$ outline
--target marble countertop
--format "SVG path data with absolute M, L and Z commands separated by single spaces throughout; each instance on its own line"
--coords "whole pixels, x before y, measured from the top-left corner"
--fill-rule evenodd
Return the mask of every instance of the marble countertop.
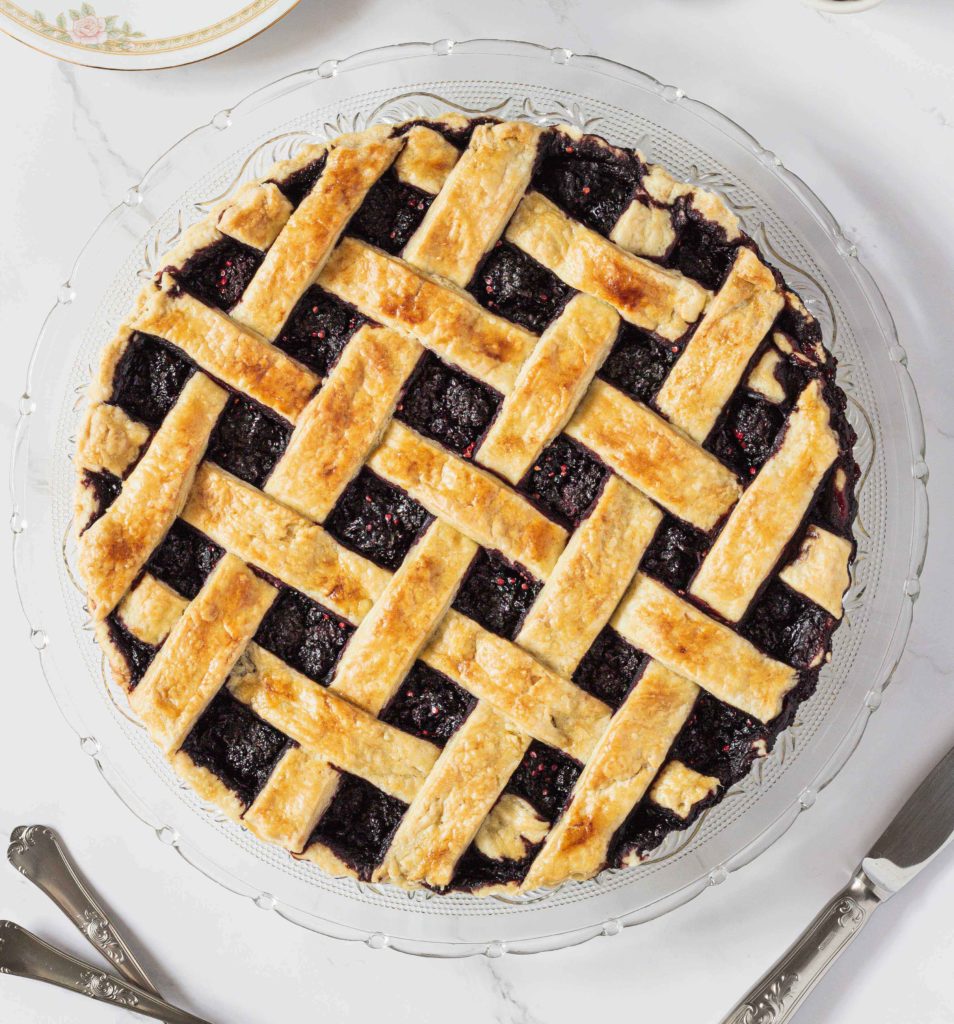
M 0 835 L 29 820 L 61 828 L 82 867 L 135 937 L 164 993 L 214 1021 L 247 1024 L 293 1020 L 555 1024 L 605 1019 L 715 1022 L 841 885 L 906 793 L 954 740 L 954 591 L 949 511 L 954 505 L 954 290 L 951 286 L 954 210 L 947 181 L 954 158 L 954 10 L 947 0 L 889 0 L 870 13 L 842 17 L 819 14 L 792 0 L 486 0 L 478 6 L 445 0 L 304 0 L 282 23 L 237 50 L 180 70 L 120 75 L 60 64 L 0 37 L 4 158 L 0 163 L 0 288 L 7 386 L 0 391 L 0 447 L 7 451 L 20 387 L 34 335 L 74 256 L 104 213 L 162 150 L 229 102 L 280 75 L 364 48 L 411 38 L 506 36 L 590 51 L 634 65 L 721 108 L 777 153 L 825 199 L 880 282 L 897 320 L 924 406 L 935 525 L 911 642 L 886 700 L 849 765 L 779 843 L 726 883 L 663 919 L 581 947 L 538 957 L 436 962 L 345 944 L 301 931 L 206 882 L 119 805 L 56 710 L 30 647 L 8 571 L 0 574 L 0 622 L 5 622 L 6 712 L 0 719 Z M 954 916 L 950 914 L 954 856 L 950 851 L 878 914 L 800 1013 L 799 1022 L 950 1022 L 954 1017 Z M 125 1021 L 127 1014 L 47 987 L 5 977 L 0 980 L 0 1019 L 21 1024 Z M 90 950 L 29 883 L 0 870 L 0 912 L 85 958 Z

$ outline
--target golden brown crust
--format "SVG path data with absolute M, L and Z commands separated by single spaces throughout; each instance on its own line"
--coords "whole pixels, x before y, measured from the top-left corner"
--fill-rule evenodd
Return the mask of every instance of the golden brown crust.
M 119 406 L 105 404 L 92 405 L 77 442 L 77 464 L 92 471 L 106 470 L 120 477 L 124 476 L 128 468 L 137 458 L 150 435 L 149 427 L 130 418 Z
M 784 388 L 777 375 L 778 370 L 782 364 L 782 358 L 777 348 L 769 346 L 755 365 L 749 375 L 746 384 L 748 388 L 775 404 L 783 403 L 787 396 Z
M 735 503 L 742 492 L 735 475 L 720 462 L 643 404 L 630 399 L 605 382 L 595 379 L 566 429 L 567 434 L 592 450 L 626 480 L 677 516 L 704 530 L 710 530 Z
M 579 295 L 571 300 L 564 311 L 546 330 L 521 369 L 510 394 L 506 397 L 477 454 L 477 460 L 516 485 L 543 449 L 564 427 L 609 351 L 618 333 L 619 317 L 611 307 L 589 296 Z
M 238 191 L 232 200 L 228 200 L 218 209 L 217 224 L 220 231 L 247 245 L 264 251 L 274 243 L 293 211 L 292 205 L 273 182 L 249 183 Z
M 389 573 L 341 546 L 316 524 L 213 465 L 205 462 L 200 468 L 181 518 L 210 537 L 222 547 L 354 622 L 359 622 L 385 587 Z
M 149 295 L 133 324 L 138 330 L 163 338 L 180 348 L 195 362 L 211 375 L 293 422 L 305 407 L 320 382 L 316 376 L 287 355 L 224 314 L 182 291 L 171 276 L 164 275 L 160 287 Z
M 469 282 L 483 256 L 499 238 L 527 188 L 534 169 L 541 129 L 521 121 L 477 126 L 467 148 L 447 177 L 442 189 L 404 250 L 405 261 L 461 287 Z
M 697 320 L 711 293 L 690 279 L 627 252 L 578 222 L 571 220 L 550 201 L 538 193 L 529 193 L 521 202 L 504 236 L 573 287 L 603 300 L 616 308 L 624 319 L 647 331 L 652 331 L 667 339 L 676 340 Z
M 604 865 L 610 840 L 648 788 L 694 705 L 699 689 L 695 684 L 652 661 L 613 720 L 577 782 L 569 804 L 549 834 L 541 851 L 533 862 L 524 884 L 527 889 L 553 885 L 567 878 L 589 878 Z
M 626 589 L 662 518 L 662 513 L 644 496 L 615 475 L 610 477 L 591 514 L 572 535 L 557 564 L 531 608 L 516 639 L 517 643 L 559 674 L 570 677 L 607 622 Z
M 609 236 L 611 240 L 622 248 L 639 256 L 662 258 L 669 252 L 677 239 L 672 222 L 672 215 L 668 209 L 634 199 L 620 217 Z
M 129 699 L 131 706 L 142 721 L 154 742 L 166 753 L 170 753 L 181 744 L 196 721 L 225 682 L 229 673 L 256 631 L 278 591 L 260 579 L 239 559 L 227 553 L 219 562 L 200 592 L 178 621 Z
M 430 194 L 436 194 L 440 192 L 447 178 L 460 156 L 460 152 L 437 131 L 422 125 L 418 125 L 407 131 L 405 146 L 394 164 L 397 177 L 402 181 Z
M 703 318 L 684 351 L 673 367 L 656 398 L 657 408 L 699 444 L 704 441 L 733 393 L 754 353 L 785 304 L 772 273 L 750 249 L 741 246 L 725 283 L 710 304 Z
M 338 145 L 330 151 L 323 172 L 313 188 L 293 214 L 269 250 L 264 261 L 232 314 L 237 321 L 271 340 L 276 337 L 298 300 L 320 272 L 351 216 L 355 213 L 371 187 L 395 159 L 403 144 L 398 139 L 375 139 L 360 145 Z
M 538 576 L 545 577 L 553 567 L 567 540 L 566 530 L 545 517 L 518 494 L 485 471 L 450 453 L 439 445 L 421 436 L 397 420 L 390 424 L 379 447 L 368 461 L 369 468 L 406 491 L 429 511 L 484 547 L 499 550 L 505 557 L 524 566 Z
M 266 483 L 264 490 L 303 514 L 319 522 L 324 520 L 345 488 L 359 471 L 392 417 L 398 397 L 422 350 L 416 342 L 386 328 L 364 325 L 352 338 L 322 387 L 301 414 L 288 446 Z
M 409 335 L 447 361 L 454 364 L 503 393 L 511 389 L 523 362 L 537 341 L 530 332 L 486 311 L 469 296 L 435 281 L 396 257 L 392 257 L 357 239 L 345 238 L 332 255 L 319 280 L 321 286 L 390 328 Z
M 535 739 L 563 750 L 579 761 L 586 760 L 608 724 L 612 712 L 604 703 L 544 666 L 516 645 L 487 631 L 467 617 L 451 609 L 420 656 L 422 660 L 498 710 Z
M 767 462 L 734 509 L 691 584 L 690 592 L 731 622 L 740 619 L 794 535 L 810 505 L 818 486 L 839 453 L 839 440 L 829 423 L 830 411 L 817 381 L 812 381 L 801 394 L 785 428 L 781 446 Z
M 649 793 L 649 798 L 659 806 L 685 820 L 697 804 L 714 795 L 721 785 L 719 778 L 702 774 L 688 767 L 678 760 L 674 760 L 667 763 L 659 773 Z
M 154 437 L 147 451 L 124 484 L 120 494 L 107 510 L 81 537 L 79 543 L 79 569 L 87 583 L 90 614 L 95 619 L 104 619 L 120 600 L 172 524 L 189 495 L 194 475 L 216 421 L 225 404 L 226 393 L 202 374 L 195 374 L 186 385 L 177 402 Z
M 793 560 L 779 572 L 779 578 L 794 589 L 826 610 L 838 620 L 843 615 L 843 596 L 850 583 L 849 565 L 853 549 L 851 542 L 845 538 L 837 536 L 815 525 L 811 525 L 807 529 L 799 549 Z
M 124 626 L 137 638 L 150 645 L 157 646 L 163 642 L 188 606 L 188 601 L 149 573 L 145 573 L 137 584 L 127 592 L 117 608 L 117 616 Z
M 651 578 L 638 572 L 632 585 L 613 617 L 612 625 L 624 638 L 672 670 L 692 680 L 719 699 L 765 722 L 771 721 L 781 710 L 783 697 L 798 679 L 795 670 L 764 655 L 737 633 L 713 619 Z

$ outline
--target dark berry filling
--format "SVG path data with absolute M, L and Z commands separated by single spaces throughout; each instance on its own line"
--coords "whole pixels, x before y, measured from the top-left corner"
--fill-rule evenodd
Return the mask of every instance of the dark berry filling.
M 728 242 L 724 228 L 702 217 L 692 206 L 689 197 L 684 196 L 677 199 L 673 208 L 673 221 L 676 228 L 677 242 L 668 262 L 686 275 L 696 280 L 708 288 L 716 290 L 725 279 L 736 255 L 737 246 Z
M 580 687 L 606 703 L 615 710 L 620 707 L 647 664 L 648 656 L 630 644 L 609 626 L 605 626 L 574 672 L 573 681 Z
M 177 281 L 189 292 L 204 302 L 226 311 L 231 310 L 239 301 L 264 259 L 263 252 L 224 235 L 220 240 L 193 254 L 174 274 Z
M 261 405 L 232 394 L 211 435 L 206 455 L 211 460 L 241 479 L 259 488 L 263 486 L 275 465 L 287 447 L 293 429 L 290 423 L 267 411 Z
M 686 591 L 710 546 L 710 539 L 706 534 L 666 513 L 643 557 L 640 567 L 643 572 L 657 579 L 676 591 Z
M 147 569 L 157 578 L 188 599 L 194 599 L 224 553 L 223 549 L 206 536 L 187 524 L 182 519 L 177 519 L 158 548 L 154 552 L 147 564 Z
M 470 458 L 493 418 L 502 399 L 497 392 L 460 370 L 445 363 L 428 351 L 421 358 L 408 384 L 404 395 L 397 408 L 397 417 L 421 433 L 436 440 L 466 458 Z
M 564 806 L 583 768 L 577 762 L 563 752 L 534 740 L 508 783 L 506 789 L 525 799 L 536 808 L 540 815 L 551 822 L 555 820 Z
M 347 343 L 360 327 L 369 321 L 358 310 L 315 285 L 308 289 L 296 305 L 275 343 L 277 347 L 308 367 L 323 378 L 337 361 Z
M 560 313 L 571 295 L 571 289 L 547 269 L 517 247 L 505 242 L 498 242 L 485 258 L 468 288 L 479 303 L 489 310 L 537 334 L 541 334 Z
M 396 570 L 402 564 L 414 542 L 432 518 L 427 511 L 402 490 L 388 483 L 367 469 L 362 469 L 356 478 L 344 491 L 325 523 L 325 527 L 337 540 L 385 568 Z
M 501 557 L 482 548 L 474 559 L 453 604 L 455 609 L 471 618 L 490 631 L 511 640 L 515 637 L 521 625 L 543 584 L 524 570 Z
M 829 647 L 837 621 L 827 612 L 790 588 L 780 580 L 772 579 L 750 611 L 740 632 L 755 645 L 772 657 L 801 670 L 819 665 Z
M 322 685 L 326 685 L 330 682 L 343 650 L 354 631 L 354 626 L 296 590 L 286 587 L 279 594 L 260 625 L 255 637 L 256 642 L 295 669 Z
M 129 689 L 133 690 L 139 684 L 146 670 L 158 651 L 158 647 L 144 642 L 132 634 L 114 612 L 107 618 L 106 622 L 111 641 L 119 649 L 127 664 L 130 676 Z
M 492 859 L 480 852 L 474 843 L 467 849 L 457 864 L 450 889 L 469 892 L 495 885 L 519 884 L 526 876 L 532 863 L 542 846 L 541 843 L 529 846 L 527 854 L 518 860 Z
M 545 136 L 541 149 L 541 158 L 532 186 L 573 217 L 604 235 L 608 235 L 632 199 L 641 179 L 643 168 L 635 154 L 599 144 L 588 138 L 575 140 L 558 132 Z
M 744 482 L 753 478 L 775 449 L 776 441 L 785 422 L 784 414 L 777 406 L 751 393 L 739 391 L 729 404 L 725 413 L 705 444 L 708 449 L 737 473 Z
M 323 172 L 328 157 L 322 156 L 289 175 L 285 178 L 275 183 L 292 205 L 297 207 L 311 190 Z
M 589 511 L 600 493 L 608 475 L 606 466 L 582 446 L 560 434 L 553 442 L 544 449 L 517 487 L 555 520 L 565 526 L 575 528 Z
M 719 778 L 726 787 L 745 776 L 759 752 L 758 740 L 766 740 L 768 730 L 762 722 L 704 692 L 699 697 L 688 720 L 672 748 L 671 757 L 682 762 L 699 773 Z
M 381 863 L 407 807 L 403 802 L 385 793 L 359 777 L 342 772 L 337 791 L 328 809 L 319 821 L 307 844 L 322 842 L 356 871 L 362 880 L 369 880 L 375 868 Z
M 95 508 L 83 529 L 87 529 L 106 511 L 119 495 L 122 487 L 122 480 L 116 475 L 105 469 L 94 471 L 86 469 L 83 473 L 83 484 L 94 492 Z
M 855 489 L 861 470 L 849 454 L 842 455 L 832 468 L 817 494 L 807 517 L 808 521 L 822 526 L 839 535 L 850 536 L 851 525 L 857 512 L 857 501 L 855 495 Z
M 476 704 L 476 698 L 440 673 L 418 660 L 380 716 L 382 721 L 443 747 L 460 727 Z
M 390 169 L 369 191 L 364 201 L 349 223 L 347 232 L 376 246 L 393 255 L 399 253 L 419 226 L 428 208 L 433 200 L 433 196 L 411 185 L 401 182 Z
M 665 341 L 625 323 L 614 346 L 598 374 L 602 378 L 629 396 L 647 403 L 654 399 L 673 365 L 681 354 L 682 345 Z
M 181 748 L 197 766 L 206 768 L 238 796 L 242 803 L 249 806 L 264 786 L 278 762 L 291 743 L 288 737 L 260 718 L 223 687 L 193 727 Z
M 114 372 L 111 402 L 121 408 L 130 416 L 154 428 L 158 427 L 174 405 L 187 381 L 196 370 L 180 353 L 160 339 L 137 331 L 132 333 Z

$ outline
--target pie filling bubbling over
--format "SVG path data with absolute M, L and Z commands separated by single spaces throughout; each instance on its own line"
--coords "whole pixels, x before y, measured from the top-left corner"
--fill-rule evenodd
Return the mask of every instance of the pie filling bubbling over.
M 633 862 L 694 821 L 765 755 L 814 690 L 841 615 L 855 511 L 854 436 L 819 327 L 717 197 L 676 182 L 637 154 L 575 132 L 452 117 L 376 131 L 316 148 L 238 192 L 184 238 L 104 356 L 78 452 L 77 527 L 97 634 L 133 706 L 187 782 L 257 833 L 332 871 L 404 885 L 486 892 L 544 885 Z M 630 793 L 617 804 L 602 795 L 634 763 Z M 770 512 L 786 494 L 805 508 L 788 524 Z M 192 651 L 212 649 L 193 671 L 179 669 Z M 583 827 L 594 834 L 579 853 L 569 835 Z

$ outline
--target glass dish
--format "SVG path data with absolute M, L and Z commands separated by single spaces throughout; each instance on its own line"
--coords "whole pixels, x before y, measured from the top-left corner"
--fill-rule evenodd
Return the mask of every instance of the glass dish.
M 434 957 L 535 952 L 569 945 L 659 916 L 718 883 L 770 846 L 835 775 L 856 745 L 898 661 L 909 630 L 927 538 L 926 468 L 920 410 L 890 314 L 855 249 L 817 197 L 748 134 L 715 110 L 635 70 L 598 58 L 514 41 L 443 41 L 386 47 L 323 63 L 264 87 L 188 135 L 155 163 L 87 242 L 41 330 L 21 405 L 11 473 L 15 572 L 31 637 L 56 700 L 110 786 L 159 838 L 215 881 L 304 927 L 332 936 Z M 858 556 L 831 667 L 824 671 L 818 692 L 774 749 L 727 798 L 684 834 L 674 835 L 644 864 L 517 899 L 436 896 L 334 879 L 258 841 L 207 807 L 173 775 L 107 680 L 100 652 L 91 639 L 83 597 L 73 573 L 71 527 L 73 474 L 70 460 L 85 390 L 97 354 L 164 250 L 237 181 L 255 177 L 306 140 L 449 109 L 550 123 L 564 120 L 623 144 L 638 146 L 678 175 L 722 193 L 824 326 L 826 342 L 841 360 L 840 382 L 848 394 L 863 470 Z

